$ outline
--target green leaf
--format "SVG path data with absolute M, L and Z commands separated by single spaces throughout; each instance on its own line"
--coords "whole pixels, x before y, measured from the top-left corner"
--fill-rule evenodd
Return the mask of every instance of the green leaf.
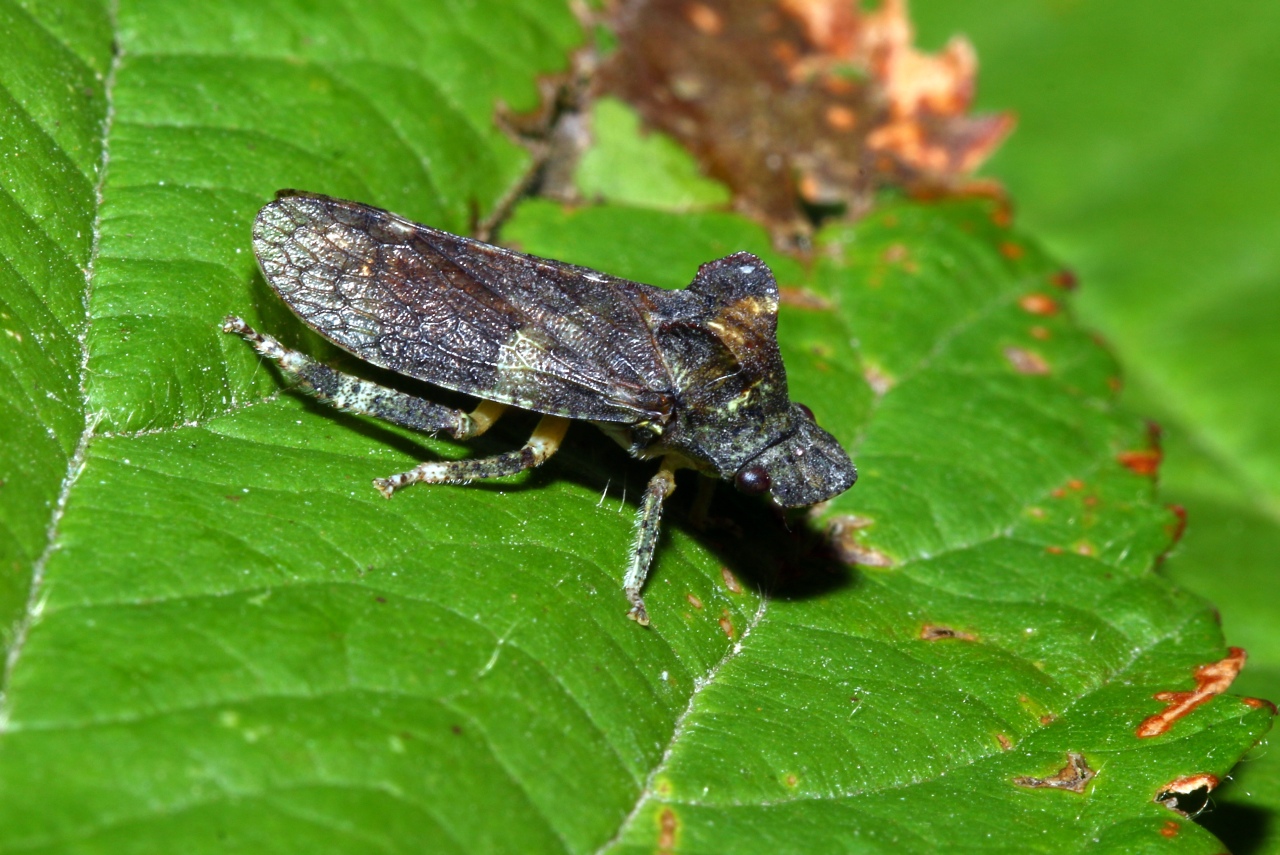
M 1280 9 L 1238 0 L 1212 6 L 1141 3 L 1087 3 L 1059 7 L 1011 2 L 984 4 L 980 9 L 933 1 L 912 4 L 928 42 L 939 43 L 958 28 L 972 36 L 982 60 L 982 102 L 1019 111 L 1020 128 L 990 169 L 1009 185 L 1024 224 L 1077 265 L 1083 285 L 1080 307 L 1088 324 L 1103 331 L 1124 362 L 1131 409 L 1156 417 L 1164 429 L 1163 496 L 1187 509 L 1187 535 L 1163 568 L 1171 579 L 1216 601 L 1229 640 L 1246 648 L 1251 658 L 1236 687 L 1244 693 L 1280 699 L 1280 606 L 1274 557 L 1280 541 L 1280 373 L 1272 369 L 1280 360 L 1280 244 L 1280 169 L 1273 154 L 1279 111 L 1273 88 L 1280 64 L 1272 47 L 1280 36 Z M 1215 793 L 1216 809 L 1202 818 L 1237 852 L 1280 853 L 1280 755 L 1263 747 L 1237 771 L 1235 783 Z
M 614 202 L 673 210 L 724 207 L 730 200 L 730 190 L 721 183 L 703 177 L 694 158 L 669 137 L 658 132 L 645 132 L 638 115 L 626 104 L 616 99 L 607 97 L 597 100 L 592 106 L 590 117 L 591 128 L 596 144 L 584 153 L 575 175 L 575 184 L 586 199 L 607 198 Z
M 38 9 L 28 12 L 8 3 L 0 7 L 0 18 L 9 48 L 0 66 L 0 152 L 4 162 L 0 215 L 0 366 L 5 380 L 0 385 L 0 623 L 6 650 L 14 644 L 33 574 L 42 572 L 50 522 L 60 513 L 59 485 L 78 465 L 86 412 L 81 386 L 82 338 L 87 326 L 84 298 L 94 232 L 95 196 L 103 153 L 102 127 L 108 110 L 103 83 L 110 61 L 110 25 L 102 9 Z
M 1051 282 L 1058 266 L 978 205 L 897 205 L 860 224 L 822 232 L 812 268 L 774 253 L 760 228 L 726 213 L 679 214 L 609 205 L 570 212 L 537 199 L 520 204 L 502 237 L 523 248 L 673 287 L 688 283 L 699 262 L 742 248 L 762 255 L 788 290 L 779 333 L 793 391 L 856 453 L 863 480 L 812 518 L 775 519 L 761 504 L 721 493 L 715 510 L 738 525 L 699 533 L 688 525 L 689 483 L 676 493 L 647 596 L 653 628 L 627 622 L 620 581 L 637 495 L 651 470 L 584 425 L 542 470 L 493 484 L 408 490 L 386 503 L 368 482 L 433 455 L 488 454 L 521 442 L 519 417 L 468 448 L 337 413 L 281 389 L 277 374 L 217 324 L 231 310 L 300 347 L 333 357 L 275 299 L 253 267 L 247 229 L 257 207 L 282 185 L 360 198 L 458 231 L 492 210 L 533 164 L 492 125 L 495 104 L 532 108 L 538 75 L 564 68 L 581 31 L 561 5 L 529 2 L 512 6 L 288 6 L 127 4 L 116 12 L 9 7 L 17 51 L 0 60 L 20 154 L 1 212 L 3 325 L 0 360 L 11 375 L 1 427 L 10 637 L 0 713 L 0 848 L 5 851 L 174 852 L 934 850 L 995 839 L 1008 850 L 1215 851 L 1220 843 L 1153 800 L 1172 779 L 1195 772 L 1223 775 L 1269 725 L 1268 711 L 1219 694 L 1150 740 L 1134 730 L 1166 705 L 1153 694 L 1192 689 L 1194 669 L 1226 655 L 1211 607 L 1152 573 L 1173 518 L 1116 456 L 1146 446 L 1144 427 L 1115 404 L 1112 360 L 1073 324 Z M 1081 794 L 1027 784 L 1060 771 L 1074 751 L 1098 774 Z M 850 568 L 825 556 L 816 533 L 833 520 L 845 551 L 882 564 Z

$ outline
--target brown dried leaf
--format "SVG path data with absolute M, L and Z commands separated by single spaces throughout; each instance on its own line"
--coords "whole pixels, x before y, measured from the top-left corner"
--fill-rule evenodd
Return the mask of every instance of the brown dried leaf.
M 707 172 L 732 187 L 739 210 L 765 221 L 777 232 L 804 232 L 809 226 L 803 207 L 842 208 L 852 216 L 867 210 L 875 188 L 892 185 L 931 195 L 979 187 L 966 180 L 1013 128 L 1009 114 L 969 117 L 977 68 L 976 54 L 968 42 L 956 37 L 936 56 L 916 51 L 904 0 L 887 0 L 876 10 L 866 11 L 848 0 L 655 0 L 624 5 L 615 20 L 620 46 L 602 71 L 602 88 L 629 101 L 651 125 L 677 138 L 697 156 Z

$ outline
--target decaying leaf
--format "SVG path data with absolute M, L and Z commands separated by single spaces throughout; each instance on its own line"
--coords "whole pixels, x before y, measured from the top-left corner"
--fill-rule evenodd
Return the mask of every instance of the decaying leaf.
M 904 0 L 887 0 L 876 10 L 864 10 L 849 0 L 661 0 L 623 6 L 615 21 L 620 45 L 603 72 L 603 88 L 630 101 L 650 125 L 674 136 L 694 152 L 709 173 L 732 187 L 739 210 L 768 222 L 776 233 L 805 231 L 808 221 L 803 208 L 840 209 L 855 215 L 867 209 L 874 189 L 890 184 L 929 194 L 975 187 L 967 178 L 1013 129 L 1009 114 L 969 117 L 977 68 L 976 54 L 967 40 L 955 38 L 936 56 L 916 50 Z

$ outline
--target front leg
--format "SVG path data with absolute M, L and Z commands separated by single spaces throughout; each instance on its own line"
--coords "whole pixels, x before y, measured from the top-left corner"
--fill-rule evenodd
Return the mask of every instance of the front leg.
M 632 607 L 627 615 L 642 626 L 649 626 L 649 618 L 641 596 L 641 592 L 650 569 L 658 540 L 663 503 L 675 490 L 674 471 L 679 467 L 672 456 L 664 458 L 661 467 L 647 485 L 637 518 L 637 533 L 624 582 L 624 591 Z

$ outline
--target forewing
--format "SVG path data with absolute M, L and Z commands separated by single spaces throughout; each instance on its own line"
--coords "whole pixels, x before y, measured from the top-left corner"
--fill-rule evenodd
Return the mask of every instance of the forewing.
M 670 384 L 643 313 L 656 289 L 564 263 L 540 259 L 423 226 L 370 206 L 313 195 L 285 195 L 264 207 L 254 223 L 254 248 L 267 281 L 310 327 L 346 350 L 375 365 L 454 390 L 540 412 L 581 419 L 629 423 L 663 420 L 671 405 Z

